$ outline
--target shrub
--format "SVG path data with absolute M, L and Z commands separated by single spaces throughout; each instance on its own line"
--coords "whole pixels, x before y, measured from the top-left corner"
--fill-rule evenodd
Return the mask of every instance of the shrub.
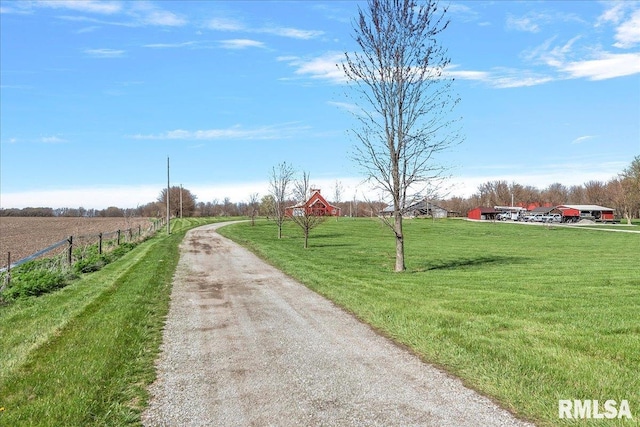
M 24 297 L 37 296 L 59 289 L 67 285 L 69 281 L 76 277 L 72 274 L 57 270 L 42 270 L 29 270 L 16 275 L 12 274 L 12 279 L 9 286 L 3 291 L 1 296 L 4 300 L 9 301 Z

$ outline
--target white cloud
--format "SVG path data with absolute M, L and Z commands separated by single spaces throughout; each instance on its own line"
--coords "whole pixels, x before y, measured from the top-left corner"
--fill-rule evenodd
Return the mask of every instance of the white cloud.
M 593 135 L 584 135 L 586 136 L 581 136 L 577 138 L 572 141 L 572 144 L 580 144 L 587 140 L 592 139 L 597 137 Z
M 529 32 L 535 33 L 540 31 L 540 28 L 537 23 L 535 23 L 532 17 L 523 17 L 517 18 L 511 15 L 507 17 L 506 25 L 508 29 L 520 31 Z
M 566 73 L 572 78 L 587 78 L 591 80 L 601 80 L 631 75 L 640 73 L 640 53 L 616 54 L 601 52 L 596 58 L 587 60 L 567 62 L 558 66 L 559 70 Z
M 149 25 L 164 26 L 180 26 L 185 25 L 187 21 L 183 18 L 176 15 L 168 11 L 156 10 L 149 12 L 145 17 L 141 18 L 141 22 Z
M 299 126 L 294 123 L 287 123 L 280 125 L 265 126 L 251 129 L 244 128 L 240 126 L 234 126 L 230 128 L 222 129 L 197 130 L 193 131 L 179 129 L 168 131 L 158 134 L 154 134 L 144 135 L 140 134 L 128 136 L 133 139 L 156 140 L 208 140 L 231 139 L 254 140 L 269 140 L 290 138 L 297 133 L 308 128 L 303 126 Z
M 630 19 L 624 22 L 618 27 L 617 27 L 615 36 L 616 42 L 613 46 L 620 48 L 629 48 L 634 46 L 640 42 L 640 8 L 632 13 Z
M 230 18 L 212 18 L 206 25 L 208 29 L 219 31 L 245 31 L 246 29 L 244 25 L 240 21 Z
M 272 26 L 266 26 L 262 27 L 258 26 L 254 27 L 250 27 L 238 20 L 231 18 L 213 18 L 206 23 L 206 27 L 212 30 L 219 31 L 244 32 L 250 33 L 267 34 L 290 38 L 307 40 L 318 37 L 324 34 L 324 31 L 314 30 L 306 30 L 288 27 Z
M 128 3 L 129 9 L 126 13 L 135 18 L 138 24 L 142 25 L 163 26 L 168 26 L 173 27 L 182 26 L 188 23 L 186 19 L 174 13 L 162 9 L 149 2 L 136 1 Z
M 458 65 L 452 65 L 447 68 L 446 76 L 463 80 L 478 81 L 495 88 L 512 88 L 534 86 L 546 83 L 554 80 L 552 76 L 532 72 L 528 70 L 521 70 L 506 68 L 502 68 L 496 67 L 489 71 L 457 70 Z
M 626 12 L 627 4 L 621 1 L 606 3 L 611 6 L 603 12 L 600 16 L 597 21 L 596 26 L 599 26 L 605 23 L 611 22 L 615 24 L 619 23 L 623 18 Z
M 303 30 L 294 28 L 282 27 L 268 27 L 264 28 L 256 29 L 253 31 L 260 33 L 264 33 L 276 35 L 284 37 L 299 39 L 310 39 L 318 37 L 324 34 L 324 31 L 312 30 Z
M 336 52 L 329 52 L 321 56 L 310 59 L 290 56 L 277 58 L 278 60 L 288 62 L 289 65 L 296 68 L 294 72 L 297 75 L 307 76 L 313 79 L 321 79 L 328 80 L 335 83 L 341 83 L 346 81 L 346 77 L 342 69 L 338 66 L 344 59 L 344 54 Z
M 103 48 L 101 49 L 87 49 L 83 52 L 88 56 L 96 58 L 119 58 L 123 56 L 125 52 L 124 50 L 120 50 Z
M 251 47 L 261 48 L 265 47 L 264 43 L 259 41 L 247 39 L 231 39 L 227 40 L 223 40 L 219 42 L 222 48 L 229 49 L 243 49 Z
M 51 144 L 64 143 L 68 142 L 68 141 L 64 139 L 57 136 L 49 136 L 45 137 L 40 137 L 40 142 Z
M 150 48 L 155 48 L 159 49 L 166 48 L 177 48 L 190 47 L 198 45 L 201 42 L 195 41 L 186 41 L 188 42 L 166 43 L 161 43 L 149 44 L 143 45 L 143 47 Z
M 113 1 L 80 0 L 68 0 L 62 1 L 56 0 L 48 1 L 42 0 L 31 3 L 36 6 L 59 9 L 65 9 L 88 13 L 107 14 L 112 14 L 120 12 L 122 9 L 122 3 Z

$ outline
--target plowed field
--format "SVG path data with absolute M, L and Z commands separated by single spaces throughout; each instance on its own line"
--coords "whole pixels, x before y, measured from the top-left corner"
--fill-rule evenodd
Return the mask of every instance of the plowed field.
M 7 266 L 7 255 L 10 251 L 12 263 L 71 236 L 77 237 L 97 235 L 101 233 L 107 233 L 134 228 L 137 233 L 138 225 L 142 226 L 143 231 L 149 228 L 152 224 L 150 218 L 126 218 L 118 217 L 104 218 L 36 217 L 0 217 L 0 268 Z

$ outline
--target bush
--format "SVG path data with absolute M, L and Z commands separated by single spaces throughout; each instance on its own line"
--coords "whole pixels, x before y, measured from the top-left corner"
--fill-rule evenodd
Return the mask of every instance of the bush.
M 8 288 L 3 291 L 1 297 L 7 301 L 33 296 L 38 296 L 61 288 L 67 285 L 75 276 L 62 271 L 54 270 L 30 270 L 17 274 L 12 274 L 12 279 Z
M 10 302 L 19 298 L 36 297 L 57 290 L 66 286 L 80 274 L 98 271 L 108 264 L 121 257 L 136 247 L 136 243 L 122 243 L 111 252 L 99 254 L 97 244 L 74 251 L 74 256 L 81 259 L 75 262 L 71 270 L 66 267 L 66 261 L 61 257 L 41 259 L 28 262 L 17 267 L 11 271 L 11 280 L 9 284 L 0 294 L 0 301 Z M 3 283 L 6 277 L 2 277 Z

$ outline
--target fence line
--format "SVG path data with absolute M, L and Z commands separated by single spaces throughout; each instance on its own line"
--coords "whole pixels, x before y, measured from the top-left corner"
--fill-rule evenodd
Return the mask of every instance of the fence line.
M 98 237 L 99 253 L 102 254 L 102 246 L 104 239 L 115 235 L 117 247 L 121 244 L 122 232 L 127 232 L 128 241 L 133 241 L 133 228 L 129 228 L 124 230 L 118 230 L 89 235 L 71 236 L 21 259 L 11 263 L 11 252 L 7 253 L 7 267 L 0 268 L 0 273 L 9 272 L 14 268 L 29 261 L 34 260 L 68 243 L 68 253 L 67 260 L 70 265 L 72 262 L 72 253 L 74 245 L 78 244 L 78 240 L 82 241 Z M 164 225 L 164 217 L 154 221 L 151 226 L 145 229 L 145 236 L 154 233 Z M 142 226 L 138 224 L 138 237 L 142 236 Z

